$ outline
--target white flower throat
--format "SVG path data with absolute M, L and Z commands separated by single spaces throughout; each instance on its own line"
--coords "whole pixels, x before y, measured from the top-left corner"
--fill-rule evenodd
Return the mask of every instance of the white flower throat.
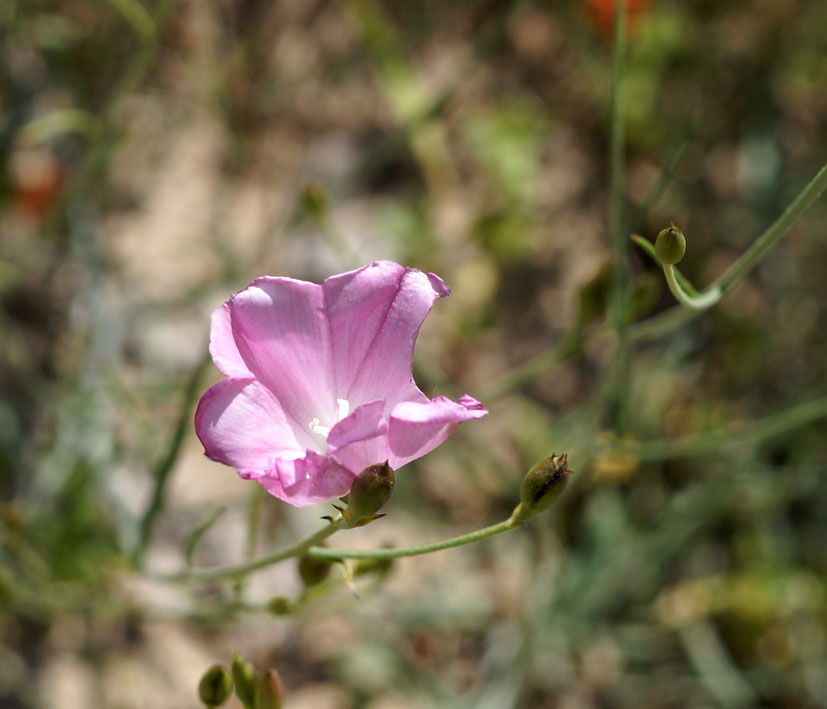
M 337 411 L 335 420 L 333 425 L 344 419 L 350 413 L 350 406 L 348 400 L 340 398 L 337 398 Z M 311 431 L 320 435 L 327 439 L 332 426 L 325 426 L 321 425 L 319 419 L 314 417 L 309 423 L 309 427 Z

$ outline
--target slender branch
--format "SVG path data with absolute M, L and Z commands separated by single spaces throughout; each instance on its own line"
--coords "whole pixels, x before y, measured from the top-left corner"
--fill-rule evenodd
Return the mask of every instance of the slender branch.
M 785 233 L 799 216 L 812 205 L 827 187 L 827 165 L 825 165 L 786 210 L 726 272 L 713 284 L 720 287 L 722 295 L 732 288 Z M 499 397 L 522 386 L 557 364 L 561 363 L 577 352 L 579 348 L 559 347 L 541 354 L 513 369 L 499 381 L 494 383 L 490 390 L 489 397 Z M 625 334 L 629 341 L 643 341 L 659 337 L 697 317 L 703 311 L 677 306 L 629 326 Z M 611 331 L 604 325 L 582 340 L 581 345 L 587 346 L 610 335 Z M 676 268 L 675 277 L 683 287 L 684 291 L 692 296 L 701 295 Z M 651 256 L 656 259 L 653 245 L 642 237 L 633 236 L 632 240 L 640 246 Z
M 253 485 L 248 504 L 246 537 L 243 560 L 246 562 L 252 561 L 255 557 L 257 545 L 262 503 L 265 493 L 264 488 L 259 485 Z M 235 581 L 234 594 L 236 598 L 240 600 L 243 594 L 244 584 L 245 579 L 239 576 Z
M 721 706 L 753 706 L 759 701 L 755 691 L 734 663 L 726 647 L 711 623 L 706 620 L 698 620 L 677 629 L 677 636 L 685 650 L 689 660 L 696 670 L 701 681 Z
M 801 214 L 815 202 L 827 187 L 827 164 L 821 169 L 775 222 L 763 232 L 747 250 L 733 263 L 731 267 L 706 290 L 700 293 L 685 289 L 686 279 L 676 273 L 673 265 L 680 257 L 671 263 L 667 263 L 656 255 L 663 268 L 665 277 L 670 290 L 679 303 L 693 310 L 704 310 L 716 304 L 730 288 L 752 269 L 787 232 Z M 649 252 L 644 239 L 632 236 L 633 240 Z M 655 249 L 659 248 L 659 244 L 664 230 L 659 237 Z
M 522 526 L 524 522 L 516 521 L 514 513 L 510 518 L 501 522 L 473 532 L 437 542 L 417 546 L 397 548 L 372 550 L 356 550 L 336 549 L 324 547 L 312 547 L 305 552 L 309 556 L 336 560 L 349 559 L 393 559 L 403 557 L 416 556 L 464 545 L 485 539 Z
M 623 225 L 624 169 L 624 127 L 622 106 L 626 35 L 626 0 L 618 0 L 616 7 L 611 107 L 610 146 L 610 183 L 609 206 L 610 228 L 613 246 L 613 286 L 611 302 L 611 317 L 617 331 L 621 334 L 625 326 L 627 275 L 626 257 L 628 252 L 628 243 Z
M 182 406 L 170 444 L 164 457 L 155 469 L 153 475 L 155 483 L 151 500 L 140 522 L 138 542 L 133 557 L 134 561 L 139 562 L 151 535 L 154 523 L 163 508 L 167 482 L 172 469 L 178 458 L 190 421 L 195 400 L 198 394 L 200 382 L 210 361 L 210 357 L 205 348 L 205 354 L 194 369 L 184 390 Z
M 307 537 L 289 546 L 253 560 L 231 566 L 190 570 L 174 574 L 155 576 L 160 580 L 172 582 L 189 581 L 212 581 L 230 578 L 237 578 L 287 559 L 299 556 L 306 553 L 310 548 L 319 543 L 341 529 L 341 519 L 336 519 Z
M 803 212 L 807 210 L 821 195 L 827 188 L 827 164 L 825 164 L 803 190 L 774 223 L 762 233 L 747 250 L 716 282 L 725 293 L 755 266 L 789 229 Z
M 645 441 L 627 446 L 620 446 L 618 450 L 627 451 L 639 460 L 662 460 L 679 457 L 700 455 L 705 453 L 714 452 L 726 446 L 748 443 L 754 443 L 764 440 L 827 417 L 827 396 L 823 396 L 749 423 L 739 430 L 736 426 L 723 430 L 694 434 L 674 439 L 658 439 Z
M 719 286 L 715 285 L 711 286 L 707 291 L 694 295 L 689 294 L 684 290 L 676 277 L 676 270 L 674 266 L 670 264 L 663 264 L 663 269 L 667 284 L 670 290 L 677 300 L 683 305 L 694 310 L 704 310 L 714 305 L 721 299 L 723 292 Z
M 530 382 L 553 366 L 563 361 L 578 351 L 582 344 L 583 340 L 576 331 L 574 329 L 553 348 L 529 360 L 511 371 L 483 392 L 481 399 L 488 402 L 498 399 Z
M 254 560 L 233 566 L 202 569 L 154 577 L 160 580 L 172 582 L 193 581 L 211 581 L 237 577 L 303 554 L 310 556 L 335 560 L 352 559 L 391 559 L 425 554 L 472 543 L 518 528 L 526 522 L 519 521 L 520 509 L 519 505 L 508 519 L 488 527 L 442 541 L 421 545 L 391 549 L 365 550 L 337 549 L 315 546 L 341 528 L 341 519 L 337 519 L 308 537 L 292 545 Z M 656 460 L 697 455 L 718 450 L 726 446 L 760 441 L 827 417 L 827 395 L 756 421 L 744 430 L 731 429 L 723 432 L 697 434 L 675 439 L 653 440 L 631 445 L 618 446 L 616 450 L 627 451 L 640 460 Z M 608 449 L 616 448 L 609 444 Z
M 629 341 L 645 341 L 659 337 L 696 318 L 702 311 L 694 310 L 679 305 L 638 322 L 630 326 L 628 335 Z
M 629 231 L 634 232 L 639 231 L 654 204 L 658 201 L 673 178 L 675 168 L 683 153 L 694 137 L 695 131 L 693 127 L 685 136 L 680 144 L 675 148 L 662 169 L 657 181 L 644 200 L 635 212 L 630 222 Z

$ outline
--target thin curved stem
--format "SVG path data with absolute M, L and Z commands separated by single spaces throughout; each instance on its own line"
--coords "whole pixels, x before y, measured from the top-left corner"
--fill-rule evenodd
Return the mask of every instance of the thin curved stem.
M 642 236 L 632 233 L 629 238 L 648 255 L 655 264 L 662 266 L 661 262 L 656 253 L 654 245 Z M 693 297 L 699 295 L 698 291 L 694 287 L 688 279 L 679 270 L 675 265 L 674 272 L 677 281 L 685 293 Z
M 171 440 L 164 456 L 159 462 L 153 472 L 154 484 L 152 496 L 139 524 L 138 542 L 133 553 L 133 562 L 139 564 L 150 540 L 154 525 L 164 506 L 167 486 L 171 472 L 181 451 L 192 417 L 192 412 L 198 395 L 200 383 L 211 360 L 205 346 L 204 354 L 192 372 L 183 393 L 183 401 Z
M 704 310 L 716 304 L 721 298 L 723 291 L 720 286 L 716 285 L 711 286 L 708 290 L 693 296 L 688 293 L 683 289 L 676 276 L 675 266 L 668 264 L 662 264 L 665 277 L 669 288 L 672 293 L 681 304 L 693 310 Z
M 236 578 L 287 559 L 305 554 L 310 548 L 319 543 L 341 529 L 341 518 L 332 521 L 324 527 L 302 540 L 272 553 L 253 560 L 232 566 L 190 570 L 170 575 L 156 576 L 160 580 L 172 582 L 189 581 L 211 581 L 230 578 Z
M 725 292 L 733 286 L 747 273 L 752 269 L 789 229 L 803 212 L 807 210 L 821 195 L 827 188 L 827 164 L 825 164 L 776 221 L 761 234 L 755 241 L 715 283 Z
M 522 526 L 525 522 L 516 520 L 517 509 L 511 517 L 499 523 L 459 536 L 433 543 L 409 547 L 372 550 L 355 550 L 337 549 L 322 547 L 313 547 L 307 550 L 306 554 L 310 556 L 335 560 L 350 559 L 392 559 L 420 555 L 460 546 L 482 540 Z
M 827 187 L 827 164 L 816 175 L 787 209 L 717 281 L 716 285 L 720 287 L 722 296 L 732 288 L 788 230 L 799 216 L 811 206 Z M 539 355 L 511 371 L 492 386 L 489 396 L 498 398 L 526 384 L 533 379 L 578 351 L 576 347 L 556 349 Z M 659 337 L 695 318 L 701 311 L 678 306 L 630 325 L 625 333 L 629 341 L 643 341 Z M 611 335 L 611 329 L 604 325 L 583 339 L 580 344 L 585 346 Z M 633 240 L 655 259 L 653 244 L 640 237 L 632 236 Z M 684 287 L 685 291 L 695 295 L 694 288 L 675 268 L 676 278 Z
M 827 395 L 811 400 L 788 409 L 742 425 L 733 426 L 727 429 L 697 433 L 674 439 L 652 439 L 634 444 L 617 446 L 617 450 L 627 452 L 640 461 L 658 461 L 682 457 L 690 457 L 715 452 L 725 447 L 750 443 L 755 444 L 817 421 L 827 418 Z
M 670 291 L 681 304 L 693 310 L 703 310 L 714 305 L 745 275 L 752 270 L 776 243 L 787 233 L 798 217 L 812 205 L 827 188 L 827 165 L 824 165 L 796 198 L 772 225 L 766 229 L 744 253 L 706 291 L 696 294 L 689 293 L 684 286 L 687 282 L 681 275 L 676 273 L 674 266 L 661 262 Z M 631 238 L 650 254 L 649 243 L 639 237 Z

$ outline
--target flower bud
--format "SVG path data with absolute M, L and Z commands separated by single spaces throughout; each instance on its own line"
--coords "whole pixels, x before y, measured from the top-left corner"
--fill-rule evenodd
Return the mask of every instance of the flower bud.
M 283 690 L 281 680 L 278 672 L 274 669 L 268 669 L 259 676 L 256 686 L 254 707 L 257 709 L 281 709 L 283 702 Z
M 256 683 L 256 671 L 253 665 L 237 654 L 233 658 L 232 667 L 232 676 L 235 683 L 235 693 L 246 709 L 250 709 L 254 707 Z
M 209 707 L 217 707 L 224 703 L 229 697 L 233 689 L 233 680 L 229 670 L 222 665 L 217 664 L 208 669 L 199 682 L 198 691 L 199 697 L 202 703 Z
M 347 496 L 348 508 L 342 513 L 347 527 L 354 527 L 363 525 L 377 518 L 376 512 L 387 502 L 392 492 L 395 482 L 395 474 L 387 461 L 366 468 L 356 477 Z
M 328 210 L 328 199 L 323 187 L 316 183 L 309 183 L 304 189 L 301 195 L 301 205 L 306 215 L 312 220 L 318 223 L 322 221 L 326 215 Z
M 678 263 L 684 256 L 686 249 L 686 240 L 684 234 L 679 228 L 672 224 L 671 226 L 663 230 L 658 234 L 655 244 L 655 253 L 663 265 L 673 265 Z
M 298 571 L 303 583 L 306 588 L 317 585 L 326 579 L 332 566 L 331 562 L 326 559 L 303 555 L 298 562 Z
M 295 606 L 288 598 L 281 596 L 275 596 L 267 604 L 267 608 L 268 612 L 274 615 L 289 615 L 295 610 Z
M 523 522 L 532 516 L 549 508 L 556 500 L 564 490 L 569 477 L 573 471 L 568 467 L 567 454 L 558 455 L 554 454 L 550 457 L 539 461 L 528 471 L 521 484 L 520 493 L 521 502 L 512 516 L 513 521 Z
M 389 572 L 393 564 L 393 559 L 387 558 L 381 559 L 360 559 L 355 562 L 352 568 L 352 573 L 353 577 L 368 574 L 375 573 L 383 576 Z

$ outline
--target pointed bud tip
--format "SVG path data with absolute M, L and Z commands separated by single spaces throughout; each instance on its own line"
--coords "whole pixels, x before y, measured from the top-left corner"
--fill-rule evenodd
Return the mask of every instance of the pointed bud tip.
M 686 240 L 682 231 L 672 223 L 668 228 L 664 229 L 658 234 L 655 244 L 655 251 L 658 258 L 664 265 L 673 265 L 678 263 L 684 256 L 686 249 Z
M 253 704 L 255 696 L 256 678 L 256 672 L 255 667 L 241 656 L 236 654 L 233 659 L 231 668 L 237 696 L 245 706 L 249 706 Z
M 279 673 L 274 669 L 269 669 L 260 674 L 256 687 L 254 706 L 258 709 L 281 709 L 283 705 L 283 689 L 281 679 Z
M 199 682 L 198 691 L 199 697 L 202 703 L 209 707 L 217 707 L 224 703 L 229 697 L 233 689 L 233 679 L 229 670 L 222 665 L 218 664 L 209 668 L 204 674 Z
M 393 470 L 386 461 L 366 468 L 355 478 L 347 497 L 349 508 L 342 513 L 348 527 L 358 526 L 362 520 L 373 517 L 376 513 L 388 500 L 393 490 L 395 483 L 395 475 Z
M 518 517 L 519 521 L 523 521 L 529 517 L 547 509 L 553 504 L 563 491 L 569 478 L 573 471 L 569 468 L 567 454 L 553 455 L 538 462 L 528 471 L 521 484 L 520 493 L 521 502 Z

